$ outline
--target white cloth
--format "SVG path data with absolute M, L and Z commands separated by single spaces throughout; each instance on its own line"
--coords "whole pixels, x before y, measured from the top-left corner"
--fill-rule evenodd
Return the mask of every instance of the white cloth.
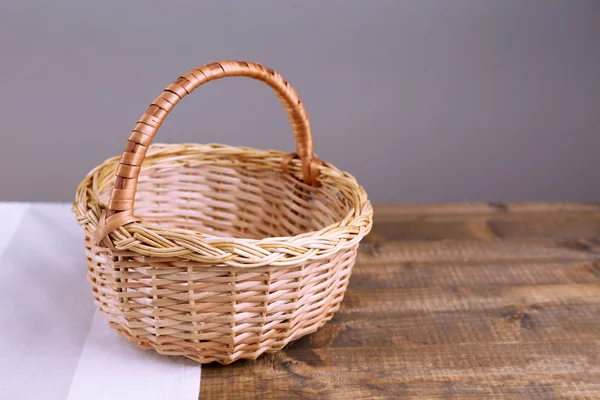
M 186 358 L 162 356 L 152 351 L 143 351 L 114 332 L 103 317 L 95 311 L 90 285 L 87 281 L 82 229 L 77 224 L 68 204 L 0 203 L 0 399 L 95 400 L 112 398 L 143 399 L 176 399 L 180 400 L 197 399 L 200 386 L 200 365 Z

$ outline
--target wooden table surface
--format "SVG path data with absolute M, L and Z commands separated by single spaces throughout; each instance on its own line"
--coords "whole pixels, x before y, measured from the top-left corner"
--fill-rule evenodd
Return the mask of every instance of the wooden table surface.
M 278 353 L 262 355 L 257 361 L 240 361 L 228 366 L 207 364 L 202 368 L 201 399 L 446 399 L 600 399 L 600 212 L 600 204 L 537 203 L 533 204 L 474 204 L 431 206 L 376 206 L 374 230 L 363 242 L 344 301 L 333 319 L 317 332 L 296 341 Z

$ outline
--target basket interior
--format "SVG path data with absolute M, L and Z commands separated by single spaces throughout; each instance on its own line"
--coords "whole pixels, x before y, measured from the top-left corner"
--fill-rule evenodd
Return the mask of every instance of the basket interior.
M 308 186 L 281 172 L 258 163 L 254 165 L 231 158 L 217 163 L 209 163 L 202 159 L 202 155 L 189 155 L 179 158 L 175 164 L 172 159 L 147 159 L 141 169 L 135 203 L 135 213 L 147 223 L 155 224 L 167 229 L 185 229 L 217 236 L 256 239 L 271 237 L 293 236 L 321 229 L 344 219 L 351 210 L 352 204 L 339 190 L 325 185 L 319 188 Z M 100 189 L 100 199 L 107 203 L 113 183 Z

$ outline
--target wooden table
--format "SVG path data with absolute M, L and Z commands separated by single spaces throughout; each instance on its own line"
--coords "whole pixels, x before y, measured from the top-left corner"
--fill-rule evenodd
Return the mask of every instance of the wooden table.
M 257 361 L 240 361 L 229 366 L 207 365 L 202 370 L 201 399 L 404 399 L 600 399 L 600 212 L 600 204 L 475 204 L 432 206 L 376 206 L 374 231 L 363 242 L 345 299 L 332 321 L 318 331 L 295 342 L 279 353 L 263 355 Z

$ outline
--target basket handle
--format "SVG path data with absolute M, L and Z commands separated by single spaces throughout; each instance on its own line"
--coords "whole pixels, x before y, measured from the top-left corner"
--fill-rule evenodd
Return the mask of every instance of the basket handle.
M 97 240 L 102 240 L 109 233 L 126 224 L 140 219 L 133 216 L 134 200 L 140 168 L 152 139 L 168 114 L 180 100 L 199 86 L 207 82 L 229 76 L 244 76 L 263 81 L 274 89 L 289 117 L 296 142 L 296 153 L 283 158 L 282 169 L 286 174 L 288 164 L 295 156 L 301 159 L 303 178 L 306 184 L 318 186 L 317 178 L 320 161 L 314 155 L 311 131 L 307 113 L 295 90 L 278 73 L 259 64 L 242 61 L 219 61 L 196 68 L 181 76 L 173 83 L 165 88 L 161 95 L 154 100 L 148 109 L 139 119 L 128 140 L 117 169 L 115 185 L 108 204 L 108 211 L 101 220 L 97 230 Z

